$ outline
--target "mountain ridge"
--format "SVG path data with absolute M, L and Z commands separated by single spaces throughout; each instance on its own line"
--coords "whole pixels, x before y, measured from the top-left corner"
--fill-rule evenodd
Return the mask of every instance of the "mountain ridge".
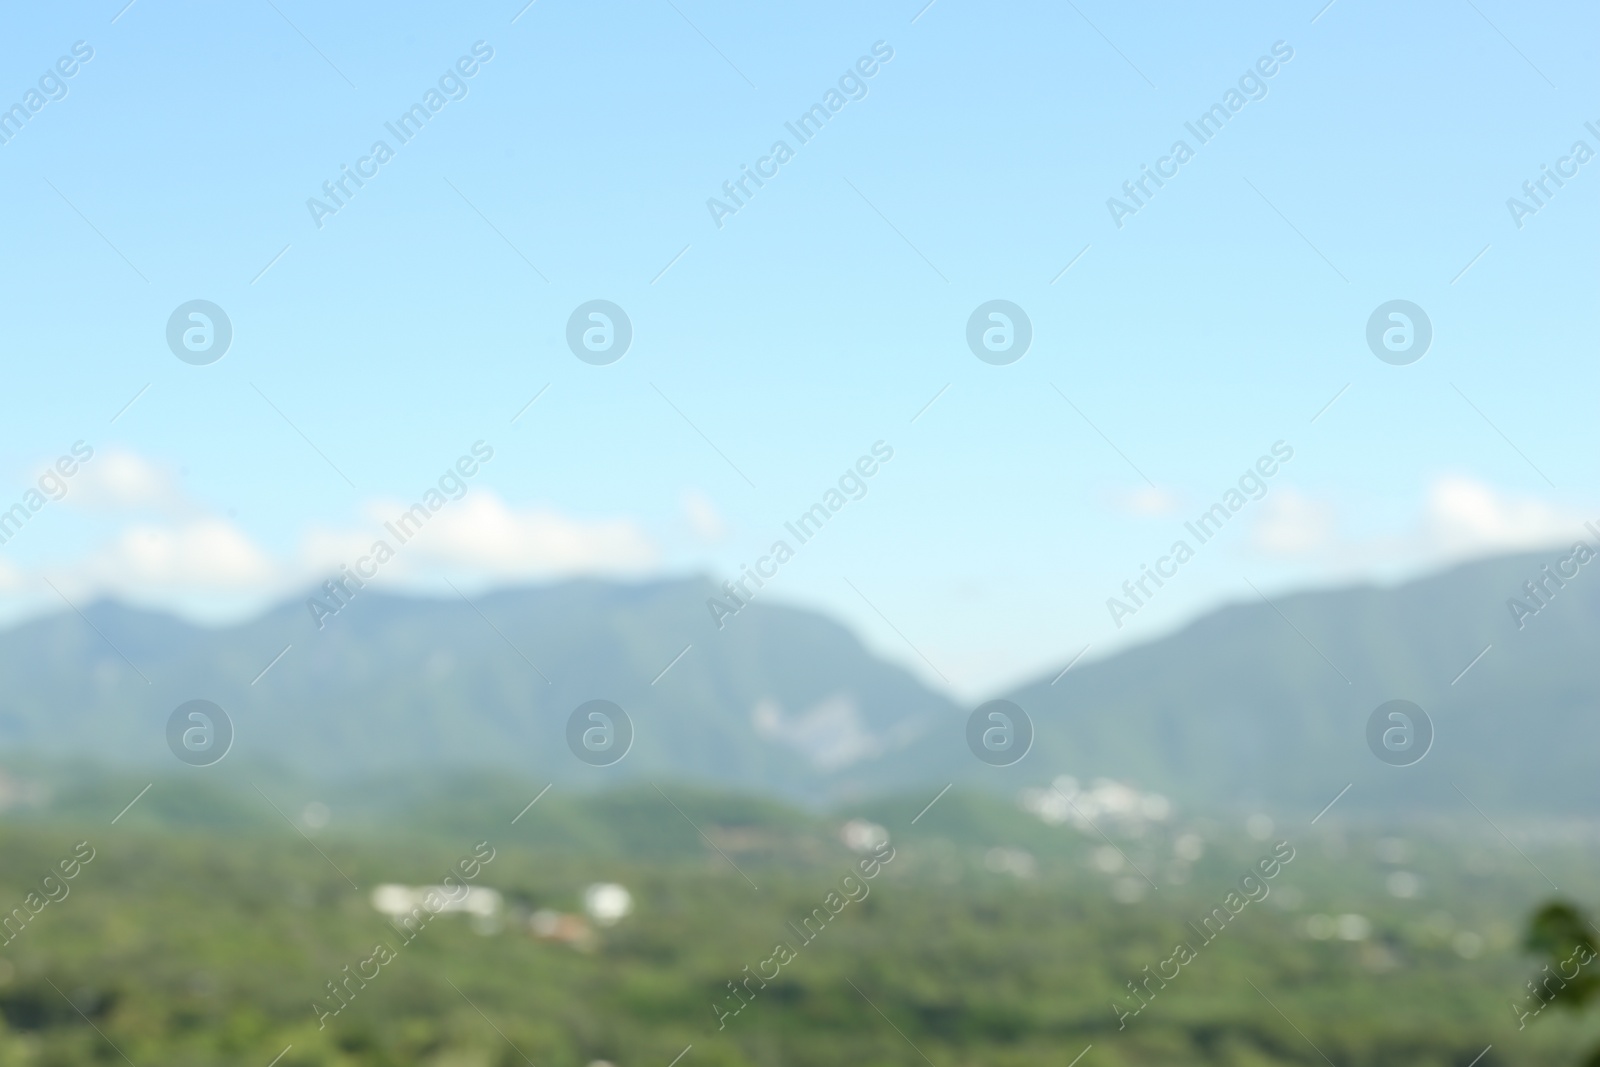
M 477 767 L 602 788 L 661 776 L 815 805 L 952 783 L 1004 793 L 1062 774 L 1129 781 L 1184 803 L 1315 810 L 1348 783 L 1350 805 L 1434 808 L 1471 802 L 1559 810 L 1600 804 L 1580 756 L 1600 743 L 1600 684 L 1582 670 L 1600 637 L 1600 586 L 1572 576 L 1533 616 L 1514 619 L 1505 604 L 1562 549 L 1465 562 L 1411 581 L 1310 590 L 1224 605 L 1165 635 L 1060 673 L 1059 668 L 998 695 L 1021 705 L 1035 725 L 1033 749 L 1014 767 L 987 767 L 965 748 L 966 707 L 871 653 L 849 628 L 813 610 L 755 601 L 718 630 L 703 605 L 718 589 L 703 576 L 622 583 L 588 578 L 445 599 L 365 591 L 319 629 L 298 598 L 226 627 L 198 627 L 173 614 L 104 601 L 0 630 L 0 669 L 13 683 L 0 693 L 0 753 L 76 754 L 123 766 L 171 761 L 162 732 L 171 709 L 192 698 L 215 700 L 236 720 L 238 763 L 274 759 L 312 776 Z M 1378 705 L 1397 698 L 1418 703 L 1435 726 L 1434 748 L 1414 767 L 1389 767 L 1366 748 L 1366 721 Z M 614 766 L 586 766 L 565 747 L 567 716 L 593 698 L 617 702 L 634 722 L 634 748 Z

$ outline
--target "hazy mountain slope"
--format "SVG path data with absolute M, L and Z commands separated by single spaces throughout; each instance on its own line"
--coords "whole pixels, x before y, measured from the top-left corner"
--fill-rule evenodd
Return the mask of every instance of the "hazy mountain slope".
M 1309 817 L 1349 782 L 1345 805 L 1373 810 L 1472 810 L 1590 812 L 1600 804 L 1591 756 L 1600 750 L 1600 680 L 1595 670 L 1600 628 L 1600 562 L 1584 568 L 1520 631 L 1505 602 L 1559 552 L 1478 561 L 1390 589 L 1368 586 L 1241 600 L 1157 641 L 1073 669 L 1052 686 L 1057 670 L 1009 695 L 1035 718 L 1037 742 L 1022 763 L 1002 770 L 982 765 L 965 749 L 963 708 L 868 653 L 848 630 L 813 612 L 754 603 L 717 631 L 704 604 L 712 588 L 700 580 L 626 584 L 585 581 L 442 600 L 363 594 L 319 631 L 302 603 L 288 604 L 244 625 L 214 630 L 112 604 L 40 619 L 0 633 L 0 749 L 170 767 L 162 727 L 176 704 L 201 696 L 232 713 L 239 732 L 233 755 L 210 774 L 223 779 L 272 762 L 293 773 L 353 780 L 372 773 L 480 767 L 577 785 L 610 786 L 646 778 L 749 790 L 810 802 L 939 788 L 950 782 L 1008 792 L 1064 774 L 1125 779 L 1189 805 L 1264 805 L 1284 819 Z M 633 716 L 638 740 L 624 761 L 605 769 L 582 765 L 566 748 L 564 725 L 575 706 L 594 697 L 617 701 Z M 1438 736 L 1424 761 L 1402 769 L 1381 764 L 1366 747 L 1365 726 L 1374 707 L 1395 697 L 1415 701 L 1431 715 Z M 290 651 L 253 685 L 285 645 Z
M 1355 785 L 1342 803 L 1363 806 L 1459 807 L 1477 819 L 1462 794 L 1483 806 L 1583 812 L 1600 806 L 1600 781 L 1592 767 L 1600 745 L 1600 572 L 1600 563 L 1585 567 L 1519 630 L 1505 602 L 1563 552 L 1541 553 L 1476 562 L 1393 588 L 1362 587 L 1276 597 L 1270 606 L 1255 596 L 1210 614 L 1174 635 L 1094 664 L 1080 665 L 1052 686 L 1053 673 L 1011 695 L 1039 721 L 1039 743 L 1027 761 L 1059 771 L 1127 777 L 1191 800 L 1279 803 L 1310 816 L 1348 782 Z M 1367 748 L 1365 724 L 1377 705 L 1396 697 L 1418 703 L 1432 718 L 1437 735 L 1431 753 L 1412 767 L 1386 767 Z
M 845 628 L 813 613 L 753 603 L 718 632 L 704 604 L 711 587 L 697 580 L 633 585 L 587 582 L 496 592 L 467 602 L 389 596 L 366 590 L 319 631 L 303 604 L 286 605 L 244 625 L 218 629 L 195 627 L 168 616 L 101 602 L 85 611 L 90 626 L 71 613 L 29 622 L 0 635 L 0 670 L 11 683 L 0 696 L 0 743 L 9 749 L 166 764 L 164 725 L 173 707 L 192 698 L 212 699 L 233 715 L 239 735 L 230 762 L 276 760 L 308 773 L 346 775 L 411 766 L 490 766 L 600 786 L 653 774 L 809 798 L 859 772 L 860 764 L 952 708 L 901 669 L 874 659 Z M 616 701 L 633 717 L 637 740 L 626 758 L 611 768 L 586 767 L 566 749 L 565 724 L 574 707 L 595 697 Z M 293 646 L 258 682 L 251 683 L 285 646 Z

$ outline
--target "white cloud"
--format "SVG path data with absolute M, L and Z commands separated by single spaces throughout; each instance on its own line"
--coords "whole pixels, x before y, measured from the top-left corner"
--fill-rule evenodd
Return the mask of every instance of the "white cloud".
M 1469 554 L 1540 547 L 1571 538 L 1581 532 L 1584 516 L 1564 513 L 1537 499 L 1505 497 L 1484 484 L 1460 477 L 1438 479 L 1430 488 L 1427 505 L 1429 541 L 1448 554 Z
M 173 526 L 138 524 L 125 526 L 112 543 L 92 555 L 83 568 L 88 578 L 99 587 L 128 592 L 233 592 L 261 590 L 281 579 L 281 569 L 236 526 L 222 519 L 208 518 Z
M 460 500 L 453 500 L 427 520 L 420 533 L 404 546 L 395 545 L 397 555 L 470 569 L 492 577 L 523 577 L 578 573 L 625 573 L 646 570 L 656 564 L 657 550 L 649 538 L 632 520 L 616 519 L 589 521 L 572 518 L 547 508 L 513 509 L 492 491 L 478 488 Z M 403 512 L 404 505 L 384 505 L 370 510 L 374 517 L 392 520 Z
M 7 560 L 0 558 L 0 591 L 11 593 L 19 592 L 23 586 L 23 577 L 21 572 Z
M 116 511 L 169 508 L 181 502 L 181 494 L 166 471 L 150 461 L 129 450 L 98 450 L 68 481 L 69 490 L 65 499 L 75 505 L 97 510 Z
M 298 562 L 308 581 L 314 575 L 319 581 L 362 556 L 369 554 L 375 541 L 381 537 L 393 545 L 394 538 L 381 528 L 381 519 L 374 520 L 371 529 L 330 529 L 315 525 L 302 536 Z
M 1270 497 L 1256 525 L 1255 535 L 1257 546 L 1270 554 L 1292 556 L 1303 555 L 1317 551 L 1329 543 L 1335 533 L 1335 517 L 1331 505 L 1286 488 Z
M 1136 490 L 1119 494 L 1113 500 L 1113 506 L 1119 512 L 1143 518 L 1166 516 L 1175 513 L 1178 507 L 1178 500 L 1174 495 L 1164 490 L 1151 486 L 1147 486 Z
M 312 525 L 301 533 L 293 550 L 268 550 L 232 520 L 216 516 L 195 516 L 154 467 L 126 453 L 95 486 L 97 503 L 119 502 L 126 507 L 170 500 L 180 506 L 177 513 L 134 518 L 80 515 L 72 522 L 78 529 L 62 543 L 80 543 L 77 536 L 88 533 L 86 547 L 65 555 L 49 553 L 28 567 L 0 559 L 0 592 L 33 585 L 42 572 L 75 597 L 108 594 L 144 602 L 193 605 L 208 600 L 237 604 L 291 596 L 369 555 L 376 540 L 386 541 L 395 555 L 379 570 L 379 584 L 428 587 L 442 574 L 463 573 L 489 582 L 548 578 L 574 574 L 635 575 L 652 570 L 659 560 L 655 544 L 634 521 L 624 518 L 582 520 L 545 507 L 514 508 L 490 490 L 480 488 L 447 503 L 423 522 L 420 530 L 403 543 L 384 523 L 397 521 L 409 504 L 369 502 L 364 520 L 341 526 Z
M 722 540 L 726 533 L 726 526 L 720 514 L 707 496 L 698 490 L 689 490 L 683 494 L 682 505 L 691 526 L 697 537 L 704 543 L 713 544 Z
M 1332 502 L 1285 489 L 1272 494 L 1266 502 L 1252 532 L 1255 547 L 1268 555 L 1312 561 L 1337 569 L 1408 564 L 1430 565 L 1549 546 L 1583 536 L 1584 514 L 1569 511 L 1536 498 L 1508 494 L 1468 477 L 1453 475 L 1438 478 L 1429 486 L 1420 509 L 1407 529 L 1385 534 L 1354 537 L 1342 531 L 1338 510 Z

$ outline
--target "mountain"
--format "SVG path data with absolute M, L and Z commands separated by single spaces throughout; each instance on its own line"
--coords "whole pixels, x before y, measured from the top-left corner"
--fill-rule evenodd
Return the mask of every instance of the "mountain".
M 1591 666 L 1600 642 L 1600 581 L 1581 568 L 1535 613 L 1516 620 L 1506 604 L 1542 571 L 1567 553 L 1554 551 L 1478 561 L 1392 587 L 1366 585 L 1244 601 L 1215 610 L 1175 633 L 1061 674 L 1058 669 L 1005 695 L 1029 713 L 1037 734 L 1027 757 L 1007 769 L 983 765 L 965 748 L 966 708 L 870 654 L 846 628 L 811 611 L 752 602 L 718 630 L 705 606 L 716 590 L 702 578 L 634 584 L 579 581 L 444 600 L 364 592 L 319 627 L 301 601 L 239 625 L 212 629 L 110 602 L 22 623 L 0 634 L 0 752 L 12 757 L 70 758 L 228 778 L 262 767 L 347 783 L 369 776 L 473 770 L 600 789 L 659 780 L 763 794 L 815 806 L 863 796 L 937 791 L 948 783 L 1010 794 L 1061 775 L 1113 778 L 1166 794 L 1181 806 L 1264 809 L 1283 820 L 1308 819 L 1348 784 L 1343 807 L 1381 814 L 1591 813 L 1600 801 L 1600 785 L 1587 760 L 1600 746 L 1600 682 Z M 178 704 L 199 697 L 223 706 L 238 731 L 228 759 L 212 768 L 182 769 L 165 746 L 166 721 Z M 587 766 L 567 748 L 568 716 L 591 699 L 612 700 L 629 713 L 636 735 L 627 757 L 610 766 Z M 1393 698 L 1419 704 L 1436 731 L 1429 754 L 1414 766 L 1387 766 L 1367 748 L 1368 717 Z
M 1044 765 L 1145 782 L 1189 801 L 1277 807 L 1285 815 L 1308 819 L 1348 783 L 1352 790 L 1340 803 L 1404 815 L 1425 810 L 1463 813 L 1474 820 L 1501 811 L 1589 815 L 1600 810 L 1600 781 L 1590 761 L 1600 747 L 1600 575 L 1572 560 L 1564 568 L 1576 572 L 1531 616 L 1512 613 L 1508 601 L 1536 606 L 1523 589 L 1571 551 L 1555 550 L 1473 562 L 1391 588 L 1368 585 L 1246 601 L 1217 610 L 1163 639 L 1019 688 L 1010 696 L 1040 723 L 1036 755 Z M 1379 705 L 1399 698 L 1422 707 L 1436 731 L 1430 752 L 1412 766 L 1387 766 L 1368 748 L 1366 724 Z
M 213 629 L 110 602 L 21 624 L 0 635 L 0 751 L 169 766 L 165 724 L 177 705 L 196 698 L 215 702 L 232 718 L 237 740 L 218 774 L 231 764 L 273 763 L 300 773 L 344 778 L 397 770 L 481 767 L 603 788 L 653 775 L 808 800 L 883 785 L 863 772 L 956 710 L 902 669 L 877 660 L 842 626 L 812 612 L 752 603 L 718 630 L 705 604 L 717 591 L 703 579 L 630 584 L 581 581 L 440 600 L 361 591 L 336 615 L 315 620 L 304 603 L 289 603 L 242 625 Z M 633 748 L 613 766 L 588 766 L 567 748 L 567 721 L 579 705 L 598 698 L 619 704 L 634 724 Z

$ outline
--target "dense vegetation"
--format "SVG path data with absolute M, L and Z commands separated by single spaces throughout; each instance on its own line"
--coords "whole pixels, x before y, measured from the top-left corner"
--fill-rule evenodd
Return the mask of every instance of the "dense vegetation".
M 1572 1013 L 1545 1012 L 1519 1029 L 1515 1009 L 1542 960 L 1524 953 L 1521 924 L 1549 886 L 1497 836 L 1441 827 L 1358 827 L 1330 818 L 1246 835 L 1242 818 L 1188 819 L 1102 838 L 1044 824 L 1004 802 L 951 793 L 913 825 L 922 796 L 816 818 L 760 802 L 665 789 L 596 796 L 552 793 L 511 823 L 536 790 L 419 789 L 390 821 L 349 827 L 338 805 L 326 829 L 295 832 L 258 796 L 208 795 L 164 780 L 112 826 L 131 789 L 91 818 L 98 797 L 61 798 L 46 808 L 8 813 L 0 827 L 0 906 L 11 908 L 32 891 L 57 895 L 0 952 L 0 1065 L 269 1063 L 289 1046 L 278 1066 L 410 1064 L 665 1067 L 690 1044 L 681 1065 L 1067 1064 L 1092 1044 L 1082 1067 L 1148 1063 L 1453 1065 L 1492 1064 L 1569 1064 L 1595 1041 L 1595 1027 Z M 506 896 L 502 928 L 485 934 L 461 915 L 438 915 L 406 945 L 368 900 L 376 883 L 433 884 L 484 840 L 496 853 L 474 881 Z M 585 948 L 530 936 L 525 916 L 539 908 L 578 912 L 583 886 L 616 880 L 632 890 L 636 910 Z M 889 828 L 894 858 L 807 944 L 794 930 L 862 860 L 839 842 L 840 822 L 861 814 Z M 1281 840 L 1295 851 L 1260 901 L 1248 904 L 1207 944 L 1194 929 Z M 1521 841 L 1521 849 L 1568 892 L 1596 884 L 1583 842 Z M 333 1002 L 326 985 L 370 957 L 377 941 L 396 946 L 396 955 L 320 1030 L 312 1001 Z M 1171 955 L 1181 941 L 1197 953 L 1123 1030 L 1112 1004 L 1138 1004 L 1126 986 Z M 763 967 L 780 940 L 798 951 L 720 1030 L 732 983 Z M 86 841 L 94 855 L 61 890 L 40 884 Z M 276 803 L 299 822 L 300 797 L 280 796 Z

